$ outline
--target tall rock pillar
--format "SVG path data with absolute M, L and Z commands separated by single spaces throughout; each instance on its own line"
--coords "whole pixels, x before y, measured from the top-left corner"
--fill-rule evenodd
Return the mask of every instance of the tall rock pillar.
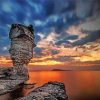
M 26 67 L 25 67 L 29 62 L 33 56 L 33 48 L 35 47 L 34 38 L 34 31 L 32 25 L 26 26 L 19 24 L 12 24 L 11 29 L 9 35 L 10 40 L 11 38 L 11 46 L 9 50 L 9 54 L 10 53 L 14 68 L 13 66 L 13 74 L 12 78 L 15 79 L 19 77 L 20 78 L 24 78 L 22 77 L 27 78 L 28 76 L 28 72 Z

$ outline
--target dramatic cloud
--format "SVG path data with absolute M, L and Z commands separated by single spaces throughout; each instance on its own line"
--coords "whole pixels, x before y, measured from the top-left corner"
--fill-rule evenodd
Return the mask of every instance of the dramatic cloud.
M 100 30 L 100 14 L 98 17 L 93 19 L 92 21 L 92 19 L 87 21 L 82 24 L 81 23 L 81 27 L 83 30 L 90 31 L 96 31 Z
M 9 55 L 8 51 L 9 49 L 10 41 L 8 37 L 9 32 L 11 24 L 14 23 L 20 23 L 26 25 L 32 24 L 34 26 L 35 32 L 35 40 L 37 47 L 35 47 L 33 51 L 34 57 L 29 64 L 34 65 L 61 65 L 65 64 L 66 65 L 70 63 L 68 62 L 82 62 L 91 61 L 95 62 L 99 60 L 100 60 L 100 58 L 96 55 L 100 53 L 100 48 L 98 45 L 100 42 L 100 0 L 0 0 L 0 52 L 1 60 L 0 60 L 3 64 L 3 60 L 6 61 L 5 57 L 2 56 L 10 56 Z M 11 64 L 11 61 L 7 61 L 10 62 Z
M 89 34 L 84 38 L 83 38 L 80 40 L 74 42 L 73 45 L 82 45 L 86 43 L 94 41 L 98 39 L 100 39 L 100 33 L 99 35 L 100 31 L 95 31 L 97 32 L 89 32 Z
M 75 57 L 76 60 L 79 60 L 83 62 L 88 61 L 97 61 L 95 60 L 99 61 L 100 59 L 100 39 L 98 40 L 97 40 L 94 42 L 90 42 L 82 46 L 82 47 L 84 51 L 84 55 L 80 55 L 79 57 Z

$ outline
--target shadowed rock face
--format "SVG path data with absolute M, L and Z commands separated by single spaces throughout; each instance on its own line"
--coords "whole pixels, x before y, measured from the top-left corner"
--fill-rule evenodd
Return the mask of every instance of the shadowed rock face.
M 11 55 L 11 60 L 12 58 L 14 68 L 13 73 L 13 77 L 16 77 L 16 74 L 18 79 L 18 76 L 28 76 L 28 73 L 26 67 L 25 69 L 25 65 L 27 65 L 33 56 L 33 48 L 35 47 L 34 38 L 33 28 L 32 25 L 31 25 L 27 27 L 23 25 L 17 24 L 12 24 L 11 29 L 9 35 L 10 40 L 11 38 L 11 47 L 9 51 L 9 52 Z

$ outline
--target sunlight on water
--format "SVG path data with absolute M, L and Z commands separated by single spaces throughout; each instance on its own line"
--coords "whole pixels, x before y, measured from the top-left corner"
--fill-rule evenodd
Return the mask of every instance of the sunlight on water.
M 69 100 L 76 100 L 75 98 L 82 100 L 82 98 L 85 98 L 84 100 L 86 100 L 86 98 L 94 98 L 99 98 L 100 94 L 100 71 L 38 71 L 36 72 L 29 72 L 30 76 L 30 80 L 27 82 L 33 83 L 37 83 L 36 87 L 39 86 L 40 86 L 49 81 L 54 81 L 63 82 L 65 84 L 68 96 L 69 96 Z

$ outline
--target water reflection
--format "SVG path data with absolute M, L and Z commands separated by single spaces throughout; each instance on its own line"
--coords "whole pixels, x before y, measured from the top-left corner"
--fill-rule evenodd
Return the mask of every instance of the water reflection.
M 35 86 L 40 86 L 49 81 L 55 81 L 64 82 L 64 83 L 66 87 L 67 93 L 69 97 L 69 100 L 75 100 L 76 97 L 77 99 L 78 100 L 78 98 L 82 100 L 83 97 L 84 99 L 85 100 L 87 99 L 85 98 L 97 98 L 95 97 L 99 98 L 100 94 L 100 71 L 40 71 L 42 72 L 38 71 L 36 72 L 29 72 L 30 76 L 30 78 L 29 82 L 34 83 L 34 82 L 38 84 Z

